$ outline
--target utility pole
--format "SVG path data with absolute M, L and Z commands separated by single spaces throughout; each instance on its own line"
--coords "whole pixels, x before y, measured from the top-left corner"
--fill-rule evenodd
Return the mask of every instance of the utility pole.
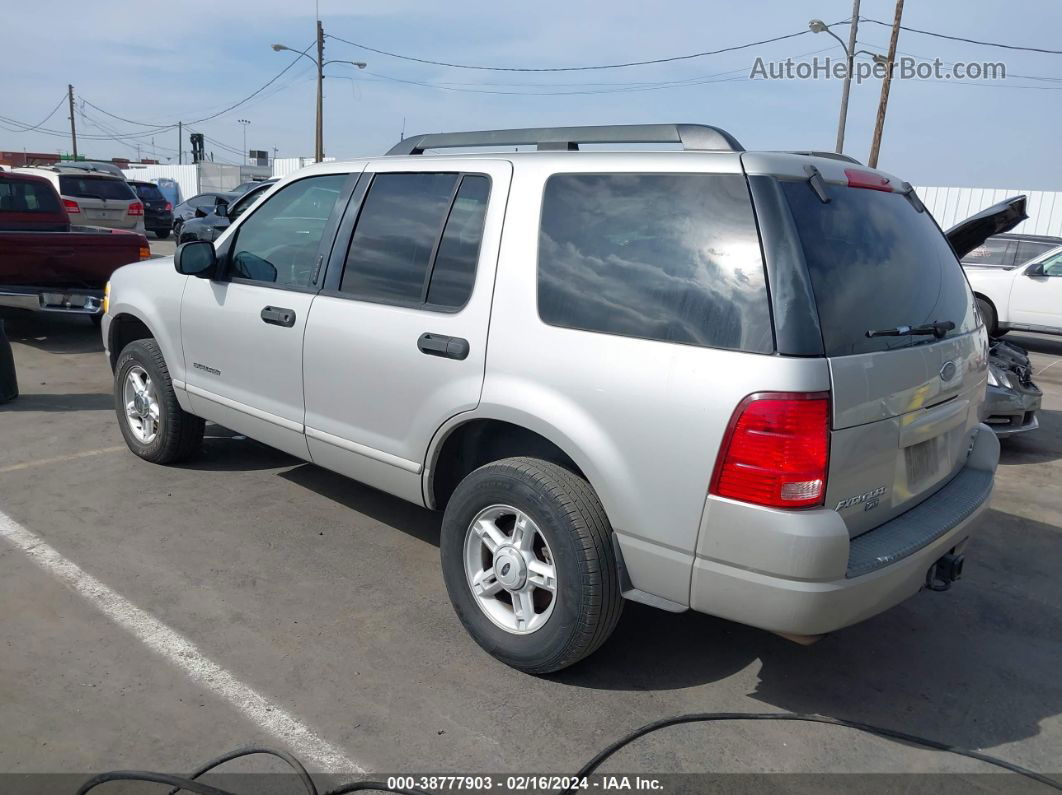
M 70 117 L 69 115 L 72 141 L 72 150 L 73 158 L 76 162 L 78 156 L 75 121 L 74 108 L 74 99 L 73 86 L 68 83 L 68 97 Z
M 860 0 L 853 0 L 853 7 L 847 49 L 847 70 L 843 85 L 840 111 L 835 151 L 839 154 L 843 152 L 845 132 L 854 59 L 860 6 Z
M 178 124 L 178 160 L 179 164 L 183 164 L 183 123 L 179 121 Z
M 319 17 L 316 22 L 317 28 L 317 94 L 316 117 L 315 162 L 322 162 L 324 157 L 323 132 L 323 91 L 324 43 L 324 36 L 323 25 Z
M 897 0 L 894 19 L 887 58 L 888 62 L 886 75 L 883 80 L 872 144 L 868 165 L 876 169 L 881 142 L 893 70 L 894 66 L 904 0 Z

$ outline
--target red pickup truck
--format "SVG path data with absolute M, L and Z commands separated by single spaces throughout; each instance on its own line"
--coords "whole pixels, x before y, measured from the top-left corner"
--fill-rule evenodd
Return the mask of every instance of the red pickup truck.
M 115 269 L 127 264 L 151 257 L 147 238 L 142 234 L 91 227 L 72 226 L 58 194 L 49 181 L 39 177 L 0 170 L 0 306 L 37 311 L 83 314 L 98 320 L 102 313 L 103 288 Z

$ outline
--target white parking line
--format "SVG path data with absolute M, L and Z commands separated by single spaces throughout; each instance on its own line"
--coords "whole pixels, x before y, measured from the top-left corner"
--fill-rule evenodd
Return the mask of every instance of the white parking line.
M 0 510 L 0 536 L 22 551 L 40 567 L 60 580 L 149 648 L 182 670 L 195 682 L 231 704 L 256 725 L 282 742 L 310 768 L 333 773 L 365 773 L 365 769 L 292 715 L 237 679 L 233 674 L 208 658 L 192 642 L 77 566 L 34 533 Z
M 122 450 L 126 450 L 127 446 L 114 446 L 112 447 L 101 448 L 48 458 L 11 465 L 0 468 L 0 474 L 15 471 L 69 461 Z

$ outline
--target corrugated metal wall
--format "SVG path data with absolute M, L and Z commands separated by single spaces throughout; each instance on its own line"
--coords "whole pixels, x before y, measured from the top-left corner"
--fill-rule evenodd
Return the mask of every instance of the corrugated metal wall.
M 1012 196 L 1023 194 L 1028 196 L 1027 212 L 1030 218 L 1012 230 L 1017 233 L 1062 236 L 1062 192 L 1040 191 L 1016 188 L 1012 189 L 938 187 L 916 187 L 917 193 L 942 228 L 946 229 L 983 209 Z
M 272 166 L 272 173 L 274 177 L 283 178 L 301 169 L 314 163 L 313 157 L 293 157 L 291 158 L 280 158 L 274 159 Z M 334 157 L 325 157 L 323 162 L 332 162 L 337 159 Z

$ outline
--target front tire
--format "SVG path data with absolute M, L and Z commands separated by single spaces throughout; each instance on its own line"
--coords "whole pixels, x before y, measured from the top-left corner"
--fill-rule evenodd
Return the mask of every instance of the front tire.
M 154 339 L 141 339 L 129 343 L 120 353 L 116 363 L 114 392 L 115 408 L 122 434 L 131 451 L 145 460 L 159 464 L 171 464 L 190 458 L 200 449 L 204 432 L 205 421 L 182 410 L 177 400 L 164 358 Z
M 449 501 L 444 515 L 440 545 L 444 578 L 452 604 L 466 630 L 480 646 L 505 664 L 529 673 L 542 674 L 566 668 L 595 651 L 615 629 L 622 607 L 611 527 L 601 503 L 585 479 L 551 462 L 530 458 L 509 458 L 480 467 L 461 481 Z

